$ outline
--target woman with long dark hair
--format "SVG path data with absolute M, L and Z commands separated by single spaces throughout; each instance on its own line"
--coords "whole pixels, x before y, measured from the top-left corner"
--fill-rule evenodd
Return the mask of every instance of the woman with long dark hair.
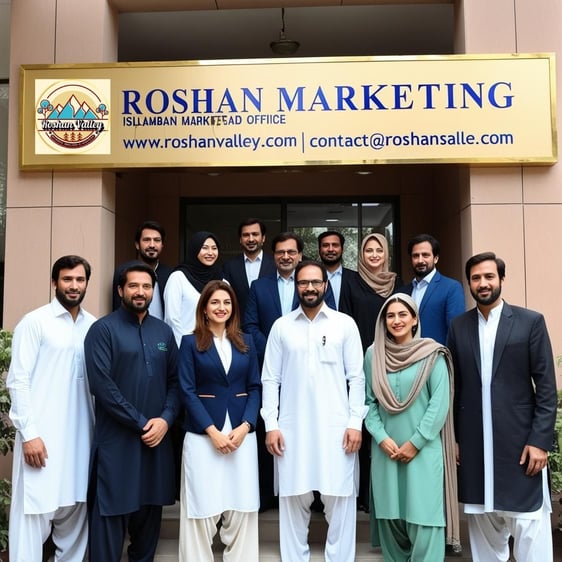
M 179 375 L 182 398 L 185 409 L 184 437 L 182 464 L 179 558 L 181 562 L 213 562 L 212 542 L 220 520 L 220 538 L 226 546 L 222 559 L 232 562 L 258 562 L 258 520 L 259 498 L 258 468 L 255 426 L 261 402 L 261 385 L 256 351 L 251 337 L 241 332 L 238 303 L 234 292 L 228 283 L 214 279 L 203 288 L 197 307 L 194 333 L 183 337 L 180 348 Z

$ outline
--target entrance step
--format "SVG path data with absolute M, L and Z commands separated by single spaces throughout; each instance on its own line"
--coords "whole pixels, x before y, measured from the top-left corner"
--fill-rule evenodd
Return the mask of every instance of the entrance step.
M 178 502 L 175 506 L 164 507 L 161 535 L 158 547 L 155 562 L 178 562 L 179 506 Z M 260 562 L 280 562 L 278 520 L 278 511 L 273 509 L 259 514 Z M 373 548 L 370 544 L 369 515 L 359 511 L 357 515 L 357 525 L 356 562 L 384 562 L 380 548 Z M 324 562 L 323 550 L 327 529 L 327 524 L 322 514 L 313 512 L 309 530 L 309 541 L 311 548 L 311 562 Z M 468 546 L 468 534 L 465 521 L 461 519 L 461 524 L 463 551 L 462 556 L 453 556 L 445 558 L 447 562 L 468 562 L 472 560 Z M 222 560 L 222 546 L 216 535 L 214 560 L 218 562 Z M 125 555 L 122 560 L 126 562 Z

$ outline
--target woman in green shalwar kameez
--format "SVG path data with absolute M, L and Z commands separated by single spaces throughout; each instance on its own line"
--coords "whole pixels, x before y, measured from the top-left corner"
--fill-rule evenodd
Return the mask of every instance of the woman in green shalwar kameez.
M 365 359 L 366 393 L 369 410 L 364 424 L 373 438 L 371 469 L 373 503 L 371 513 L 375 541 L 380 540 L 385 561 L 437 562 L 445 559 L 445 538 L 455 548 L 459 548 L 458 513 L 456 498 L 456 478 L 452 424 L 450 409 L 452 393 L 452 369 L 448 350 L 433 340 L 419 337 L 420 328 L 417 307 L 409 295 L 395 294 L 385 302 L 377 319 L 374 344 L 367 351 Z

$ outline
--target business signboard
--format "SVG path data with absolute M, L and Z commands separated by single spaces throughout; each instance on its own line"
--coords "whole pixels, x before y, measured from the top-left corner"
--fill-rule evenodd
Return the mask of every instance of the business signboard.
M 74 65 L 23 65 L 21 71 L 21 141 L 20 164 L 23 169 L 119 169 L 141 167 L 216 167 L 337 164 L 431 163 L 518 164 L 553 164 L 557 159 L 554 62 L 553 54 L 517 54 L 307 59 L 278 59 Z

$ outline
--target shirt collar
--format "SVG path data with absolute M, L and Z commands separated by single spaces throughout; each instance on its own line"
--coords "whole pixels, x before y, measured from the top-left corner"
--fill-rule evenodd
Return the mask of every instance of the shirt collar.
M 413 281 L 414 286 L 421 285 L 419 284 L 423 285 L 424 282 L 428 284 L 429 284 L 436 274 L 437 270 L 434 268 L 430 273 L 418 281 L 415 277 Z
M 281 276 L 277 270 L 277 280 L 278 282 L 281 281 L 284 283 L 294 282 L 294 272 L 287 278 Z
M 51 304 L 52 309 L 55 316 L 63 316 L 67 313 L 71 318 L 72 316 L 70 313 L 60 302 L 56 297 L 52 299 Z M 83 317 L 83 312 L 81 306 L 78 313 L 77 319 Z
M 343 273 L 343 265 L 340 263 L 339 267 L 335 270 L 332 272 L 328 271 L 328 275 L 330 278 L 337 275 L 342 275 Z
M 143 325 L 147 320 L 150 316 L 149 310 L 144 317 L 140 323 L 138 317 L 136 313 L 131 312 L 127 309 L 121 304 L 116 311 L 123 319 L 128 322 L 137 326 Z
M 296 319 L 303 318 L 310 322 L 315 322 L 321 317 L 327 317 L 330 313 L 331 309 L 327 305 L 324 300 L 322 306 L 313 320 L 309 320 L 304 311 L 301 304 L 296 310 L 297 312 Z
M 263 254 L 263 250 L 261 250 L 254 260 L 251 260 L 245 253 L 243 254 L 245 263 L 253 263 L 262 261 Z
M 486 321 L 495 320 L 501 315 L 503 308 L 504 304 L 504 300 L 502 299 L 498 305 L 490 310 L 488 314 L 488 320 L 486 320 L 486 319 L 478 307 L 477 308 L 476 306 L 477 310 L 478 317 Z

